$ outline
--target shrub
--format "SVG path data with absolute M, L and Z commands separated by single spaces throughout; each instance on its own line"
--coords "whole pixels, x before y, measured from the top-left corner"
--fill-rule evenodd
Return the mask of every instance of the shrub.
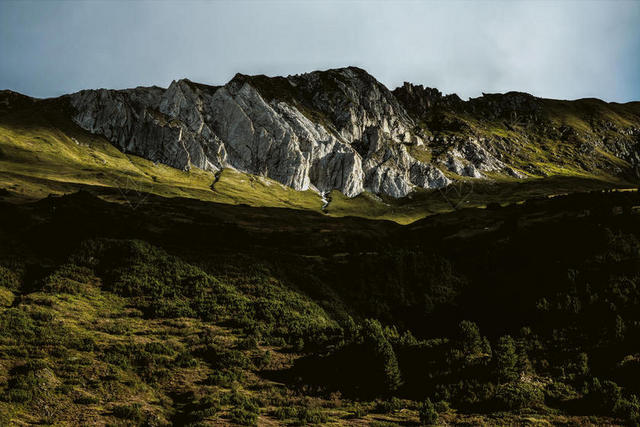
M 546 386 L 544 390 L 545 401 L 550 405 L 568 401 L 577 398 L 578 394 L 572 387 L 562 382 L 554 381 Z
M 324 412 L 317 408 L 310 408 L 306 407 L 301 407 L 297 410 L 296 419 L 296 423 L 300 425 L 319 424 L 328 422 L 328 416 Z
M 30 338 L 34 336 L 36 326 L 32 318 L 23 311 L 18 308 L 10 308 L 1 313 L 0 314 L 0 334 L 8 337 L 19 338 Z
M 191 354 L 191 353 L 185 350 L 180 352 L 176 357 L 173 362 L 175 366 L 186 368 L 193 367 L 197 365 L 197 361 Z
M 450 406 L 448 402 L 443 400 L 441 400 L 435 403 L 435 405 L 436 411 L 439 413 L 445 413 L 449 411 L 450 410 Z
M 84 395 L 80 397 L 79 397 L 74 400 L 74 403 L 84 405 L 96 404 L 100 402 L 100 400 L 96 397 L 88 395 Z
M 14 292 L 20 290 L 21 286 L 21 282 L 19 276 L 11 270 L 3 266 L 0 266 L 0 287 L 4 287 Z
M 185 410 L 184 421 L 186 423 L 195 423 L 204 420 L 217 414 L 220 409 L 220 402 L 209 396 L 206 396 L 189 404 Z
M 79 337 L 70 342 L 71 347 L 81 351 L 90 352 L 96 350 L 96 342 L 93 337 L 89 336 Z
M 12 291 L 11 291 L 7 288 L 3 286 L 0 286 L 0 306 L 8 307 L 12 305 L 15 299 L 15 297 Z
M 615 382 L 608 380 L 601 381 L 597 378 L 593 378 L 591 382 L 588 386 L 588 392 L 585 398 L 584 404 L 592 411 L 602 414 L 612 414 L 620 405 L 622 401 L 622 389 Z
M 54 314 L 50 311 L 45 310 L 38 307 L 34 309 L 30 312 L 30 316 L 35 320 L 41 322 L 47 323 L 51 322 L 54 318 Z
M 144 347 L 146 351 L 152 354 L 165 355 L 173 355 L 175 351 L 163 342 L 157 341 L 147 343 Z
M 390 398 L 392 399 L 380 401 L 376 402 L 376 407 L 375 411 L 379 413 L 384 413 L 388 414 L 399 410 L 403 408 L 403 405 L 401 400 L 395 397 Z
M 22 389 L 11 389 L 7 391 L 5 399 L 10 402 L 17 403 L 25 403 L 31 401 L 33 396 L 32 392 L 30 390 Z
M 145 311 L 145 313 L 148 317 L 155 318 L 170 318 L 191 317 L 195 317 L 196 313 L 192 308 L 188 300 L 181 298 L 159 298 L 152 301 Z
M 113 335 L 129 335 L 131 327 L 129 323 L 124 320 L 117 319 L 115 320 L 110 320 L 98 326 L 98 330 Z
M 213 369 L 220 370 L 227 368 L 247 369 L 251 364 L 251 360 L 242 352 L 237 350 L 232 350 L 220 347 L 213 344 L 210 344 L 204 349 L 199 352 L 203 359 L 209 363 Z
M 231 388 L 234 383 L 241 381 L 242 377 L 241 371 L 236 369 L 225 369 L 221 370 L 218 370 L 208 375 L 207 379 L 205 380 L 206 384 L 219 386 L 227 388 Z
M 354 418 L 361 418 L 367 415 L 368 412 L 366 407 L 358 403 L 356 403 L 353 407 L 352 409 Z
M 46 292 L 55 293 L 60 293 L 77 294 L 81 293 L 85 286 L 96 281 L 96 279 L 93 273 L 89 268 L 75 265 L 76 264 L 65 264 L 55 269 L 57 270 L 45 279 L 43 288 Z
M 544 397 L 542 390 L 538 387 L 529 383 L 519 382 L 521 383 L 510 383 L 499 386 L 495 396 L 499 407 L 505 409 L 516 409 L 532 407 L 540 405 L 543 401 Z
M 243 339 L 238 340 L 237 345 L 236 343 L 236 348 L 240 350 L 252 350 L 257 348 L 258 344 L 258 342 L 255 336 L 251 335 Z
M 237 406 L 233 408 L 230 414 L 231 421 L 238 424 L 245 425 L 251 425 L 249 426 L 257 425 L 257 422 L 259 414 L 259 409 L 257 405 L 249 399 L 244 398 Z
M 519 375 L 517 367 L 518 358 L 514 339 L 507 335 L 500 338 L 499 342 L 494 351 L 496 375 L 500 382 L 509 382 L 518 379 Z
M 293 418 L 297 417 L 298 413 L 298 409 L 292 406 L 286 406 L 284 407 L 279 407 L 275 409 L 272 413 L 272 414 L 276 419 L 280 420 L 284 420 Z
M 112 408 L 112 414 L 116 417 L 123 419 L 129 420 L 134 422 L 141 423 L 145 417 L 140 404 L 138 403 L 134 403 L 129 405 L 119 405 Z
M 620 417 L 627 423 L 630 425 L 638 425 L 640 422 L 640 401 L 636 395 L 632 395 L 629 399 L 623 399 L 619 401 L 615 410 L 616 414 Z
M 263 352 L 258 356 L 254 359 L 254 364 L 257 369 L 263 369 L 267 367 L 271 362 L 272 358 L 272 354 L 271 351 L 267 350 L 268 351 Z
M 123 368 L 127 368 L 130 367 L 130 356 L 128 352 L 123 345 L 114 345 L 103 350 L 102 360 L 107 363 L 113 365 Z
M 5 394 L 4 399 L 11 402 L 24 403 L 29 402 L 35 398 L 39 393 L 45 389 L 48 382 L 53 373 L 49 370 L 47 365 L 44 361 L 38 360 L 29 360 L 26 364 L 18 366 L 12 369 L 11 374 Z

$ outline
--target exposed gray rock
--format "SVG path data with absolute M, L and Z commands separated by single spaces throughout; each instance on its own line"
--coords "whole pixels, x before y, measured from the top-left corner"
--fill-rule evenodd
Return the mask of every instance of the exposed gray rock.
M 440 170 L 432 165 L 416 161 L 412 166 L 410 170 L 410 179 L 413 184 L 419 187 L 426 188 L 443 188 L 452 182 Z
M 459 156 L 454 154 L 450 154 L 447 159 L 445 163 L 446 166 L 449 171 L 463 177 L 480 178 L 484 178 L 484 176 L 477 168 L 474 164 L 467 161 Z
M 360 68 L 349 67 L 285 77 L 247 76 L 238 74 L 226 85 L 218 87 L 199 84 L 186 80 L 175 81 L 166 89 L 155 87 L 120 90 L 88 90 L 69 95 L 70 103 L 76 110 L 73 120 L 84 129 L 102 135 L 124 152 L 131 153 L 184 170 L 195 167 L 214 172 L 228 168 L 267 177 L 298 190 L 312 189 L 323 194 L 336 189 L 351 197 L 366 190 L 376 194 L 402 198 L 417 188 L 441 188 L 451 182 L 442 171 L 447 170 L 463 177 L 486 179 L 488 173 L 500 173 L 520 179 L 533 175 L 546 176 L 554 171 L 526 154 L 546 149 L 541 142 L 559 141 L 566 146 L 573 146 L 580 157 L 573 162 L 590 172 L 603 168 L 610 174 L 636 173 L 640 168 L 640 128 L 598 119 L 591 113 L 582 120 L 589 120 L 592 132 L 558 124 L 549 118 L 558 104 L 522 93 L 492 94 L 465 101 L 454 95 L 442 95 L 438 90 L 406 84 L 392 92 Z M 630 164 L 628 170 L 624 169 L 604 151 Z M 552 150 L 546 153 L 548 163 L 560 161 Z M 520 157 L 518 164 L 506 164 Z
M 122 150 L 181 169 L 187 169 L 193 166 L 213 172 L 226 167 L 274 179 L 297 190 L 315 189 L 321 193 L 337 189 L 349 196 L 355 196 L 365 190 L 395 197 L 405 196 L 415 187 L 438 188 L 448 184 L 448 180 L 437 167 L 420 163 L 408 154 L 403 143 L 421 144 L 421 138 L 410 130 L 416 125 L 395 98 L 386 88 L 361 69 L 347 68 L 325 72 L 317 72 L 283 79 L 284 90 L 274 96 L 267 96 L 269 90 L 256 78 L 239 75 L 222 88 L 195 84 L 187 80 L 175 81 L 165 90 L 154 87 L 120 91 L 102 90 L 83 91 L 70 96 L 71 104 L 78 110 L 73 120 L 85 129 L 104 136 Z
M 519 179 L 523 179 L 527 178 L 527 175 L 512 168 L 512 167 L 506 166 L 503 171 L 508 175 L 515 178 Z
M 501 161 L 497 159 L 486 150 L 474 139 L 468 139 L 462 143 L 458 149 L 454 150 L 453 154 L 465 159 L 469 162 L 476 168 L 482 171 L 488 172 L 493 171 L 497 171 L 504 168 L 505 166 Z

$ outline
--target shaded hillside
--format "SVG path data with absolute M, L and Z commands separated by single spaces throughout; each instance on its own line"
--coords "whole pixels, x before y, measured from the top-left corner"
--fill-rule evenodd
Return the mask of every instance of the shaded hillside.
M 82 193 L 19 205 L 0 205 L 1 336 L 0 353 L 1 419 L 62 424 L 105 422 L 164 425 L 171 423 L 336 423 L 381 422 L 415 423 L 436 417 L 448 423 L 522 423 L 529 419 L 559 423 L 620 423 L 638 420 L 637 356 L 640 255 L 637 192 L 598 192 L 536 199 L 524 203 L 436 215 L 407 226 L 355 218 L 331 218 L 320 213 L 280 208 L 260 208 L 148 196 L 137 209 Z

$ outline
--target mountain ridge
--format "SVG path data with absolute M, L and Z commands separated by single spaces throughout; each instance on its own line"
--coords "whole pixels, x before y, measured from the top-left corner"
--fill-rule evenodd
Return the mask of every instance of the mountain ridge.
M 173 81 L 166 89 L 155 86 L 118 90 L 89 89 L 41 102 L 60 100 L 72 106 L 71 119 L 83 129 L 104 137 L 121 151 L 182 170 L 197 168 L 215 173 L 227 168 L 272 179 L 296 190 L 312 190 L 324 195 L 336 190 L 352 198 L 365 191 L 395 198 L 406 196 L 422 189 L 441 189 L 455 182 L 521 180 L 554 176 L 575 176 L 619 183 L 635 183 L 640 175 L 640 103 L 616 104 L 587 98 L 573 101 L 552 100 L 514 91 L 503 94 L 488 94 L 465 101 L 454 94 L 443 95 L 439 90 L 409 83 L 391 90 L 360 67 L 346 67 L 281 77 L 251 76 L 238 73 L 225 85 L 213 86 L 182 79 Z

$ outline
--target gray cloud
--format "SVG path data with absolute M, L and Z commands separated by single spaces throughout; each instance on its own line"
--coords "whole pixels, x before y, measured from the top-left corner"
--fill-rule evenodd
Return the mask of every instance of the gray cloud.
M 185 77 L 208 84 L 223 84 L 236 73 L 284 75 L 349 65 L 362 66 L 391 89 L 407 81 L 437 87 L 447 93 L 455 92 L 465 98 L 488 92 L 519 90 L 546 97 L 563 98 L 597 97 L 612 101 L 640 100 L 640 1 L 604 1 L 526 2 L 314 1 L 152 2 L 0 1 L 0 87 L 44 97 L 95 87 L 119 88 L 154 84 L 166 87 L 173 79 Z

